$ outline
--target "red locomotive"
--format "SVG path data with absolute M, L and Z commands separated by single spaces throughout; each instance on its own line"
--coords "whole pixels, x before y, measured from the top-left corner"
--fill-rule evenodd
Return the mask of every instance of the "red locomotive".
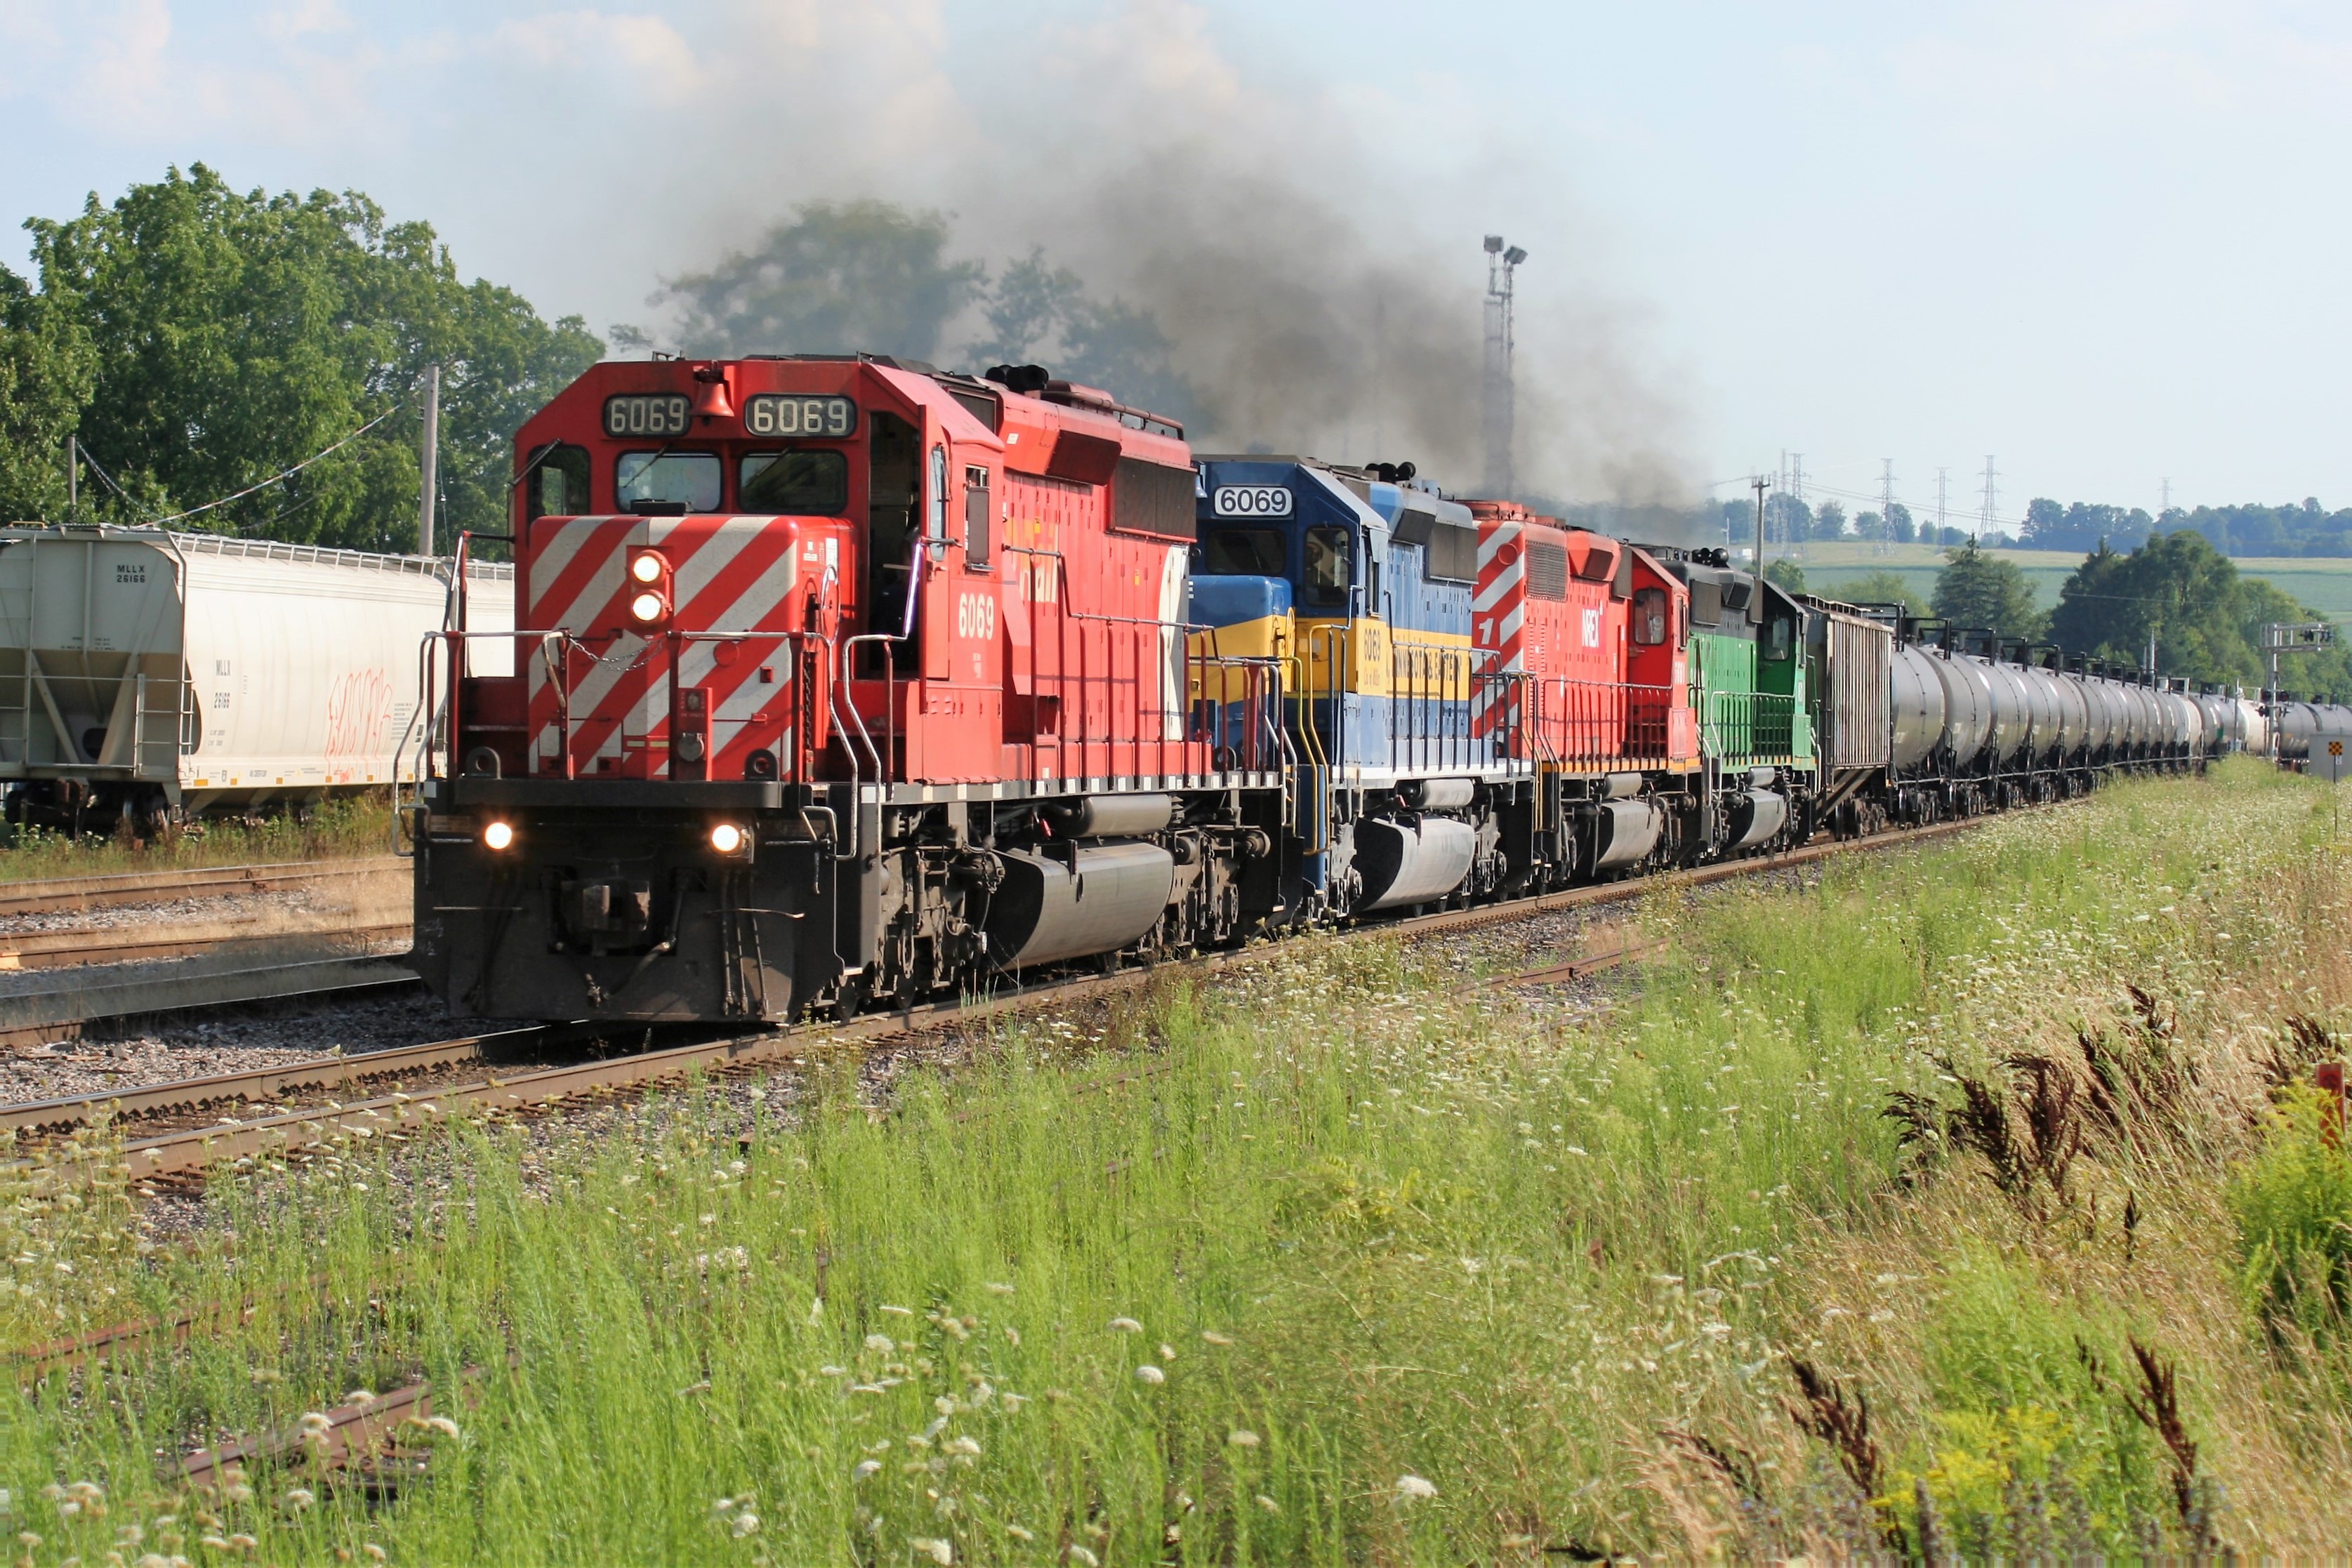
M 1077 956 L 1231 942 L 1279 909 L 1271 856 L 1282 810 L 1274 668 L 1191 647 L 1182 621 L 1196 475 L 1176 423 L 1024 367 L 970 379 L 870 355 L 600 364 L 525 425 L 516 440 L 517 676 L 464 679 L 446 706 L 454 775 L 429 782 L 422 802 L 415 946 L 422 972 L 456 1009 L 494 1016 L 750 1019 L 920 997 L 1009 969 Z M 1265 723 L 1196 735 L 1187 694 L 1205 682 L 1247 694 Z

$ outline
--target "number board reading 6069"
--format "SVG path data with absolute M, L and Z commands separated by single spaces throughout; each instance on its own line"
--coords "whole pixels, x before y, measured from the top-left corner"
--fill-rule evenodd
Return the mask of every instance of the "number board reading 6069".
M 1293 494 L 1288 487 L 1278 486 L 1224 486 L 1217 487 L 1213 496 L 1214 510 L 1218 516 L 1245 517 L 1276 517 L 1291 516 L 1293 509 Z
M 748 399 L 744 412 L 745 427 L 751 435 L 763 436 L 835 439 L 849 436 L 856 428 L 856 407 L 850 398 L 840 396 L 800 396 L 761 394 Z
M 608 398 L 604 405 L 604 430 L 611 436 L 647 435 L 670 436 L 684 434 L 688 428 L 689 401 L 683 394 L 621 394 Z

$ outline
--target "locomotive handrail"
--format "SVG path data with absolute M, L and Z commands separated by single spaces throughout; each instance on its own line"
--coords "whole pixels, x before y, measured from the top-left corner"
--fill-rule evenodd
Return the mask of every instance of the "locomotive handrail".
M 403 747 L 411 734 L 418 735 L 420 747 L 416 778 L 418 782 L 441 776 L 431 770 L 430 753 L 423 748 L 432 731 L 440 730 L 446 738 L 454 742 L 462 716 L 458 710 L 460 682 L 466 676 L 465 644 L 477 641 L 536 639 L 543 664 L 551 660 L 550 648 L 572 639 L 563 632 L 499 631 L 470 632 L 446 629 L 425 633 L 420 643 L 420 702 L 402 737 Z M 430 660 L 431 648 L 436 643 L 451 646 L 451 687 L 446 702 L 439 701 L 438 664 Z M 551 681 L 555 680 L 555 665 L 548 664 Z M 419 720 L 425 722 L 420 734 Z

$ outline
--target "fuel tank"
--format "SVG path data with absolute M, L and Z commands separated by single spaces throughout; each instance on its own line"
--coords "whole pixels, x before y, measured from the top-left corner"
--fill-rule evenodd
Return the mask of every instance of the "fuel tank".
M 1005 877 L 990 900 L 984 925 L 992 966 L 1002 970 L 1116 951 L 1139 940 L 1157 923 L 1169 902 L 1174 881 L 1174 860 L 1168 851 L 1150 844 L 1117 843 L 1077 847 L 1066 861 L 1030 852 L 1007 852 L 1000 855 Z
M 1455 891 L 1468 875 L 1475 854 L 1476 832 L 1469 824 L 1443 818 L 1424 818 L 1412 824 L 1381 819 L 1361 819 L 1356 823 L 1354 865 L 1362 881 L 1362 894 L 1355 908 L 1362 912 L 1429 902 Z
M 1654 848 L 1666 821 L 1663 810 L 1645 799 L 1610 801 L 1601 808 L 1598 851 L 1592 870 L 1602 871 L 1617 869 L 1638 862 Z
M 1746 849 L 1769 839 L 1786 824 L 1789 815 L 1789 797 L 1776 791 L 1753 789 L 1738 793 L 1734 799 L 1728 819 L 1730 840 L 1726 848 L 1735 851 Z

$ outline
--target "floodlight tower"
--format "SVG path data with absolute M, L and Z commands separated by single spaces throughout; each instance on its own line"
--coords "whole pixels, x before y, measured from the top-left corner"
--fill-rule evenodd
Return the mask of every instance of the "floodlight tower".
M 1486 460 L 1485 489 L 1498 499 L 1511 495 L 1515 486 L 1512 458 L 1514 429 L 1513 381 L 1515 269 L 1528 255 L 1523 248 L 1507 245 L 1501 235 L 1485 235 L 1485 250 L 1489 259 L 1489 277 L 1485 304 L 1486 332 L 1483 418 Z

